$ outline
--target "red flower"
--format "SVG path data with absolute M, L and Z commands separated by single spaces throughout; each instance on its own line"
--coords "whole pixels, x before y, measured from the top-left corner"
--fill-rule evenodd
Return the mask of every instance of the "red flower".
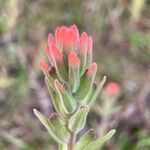
M 57 43 L 59 48 L 62 49 L 64 48 L 67 52 L 74 49 L 77 49 L 79 39 L 79 35 L 78 30 L 76 26 L 77 25 L 73 25 L 69 27 L 70 28 L 63 26 L 61 27 L 56 29 L 55 36 Z
M 106 92 L 110 93 L 108 94 L 118 95 L 120 91 L 120 86 L 115 82 L 111 82 L 108 84 L 107 85 L 105 88 Z
M 67 80 L 67 77 L 64 78 L 61 76 L 67 76 L 69 68 L 70 67 L 76 66 L 80 69 L 77 70 L 80 70 L 80 75 L 81 77 L 92 62 L 92 52 L 93 40 L 91 36 L 88 36 L 86 32 L 83 32 L 80 37 L 79 34 L 79 32 L 77 26 L 75 25 L 71 25 L 70 27 L 62 26 L 63 27 L 56 28 L 55 35 L 55 39 L 51 32 L 48 37 L 48 42 L 45 47 L 45 52 L 48 57 L 50 61 L 51 66 L 54 66 L 59 77 L 60 77 L 66 80 Z M 92 68 L 87 72 L 95 71 Z

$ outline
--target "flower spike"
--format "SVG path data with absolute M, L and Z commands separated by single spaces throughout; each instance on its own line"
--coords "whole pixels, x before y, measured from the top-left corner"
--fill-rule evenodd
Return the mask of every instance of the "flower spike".
M 59 143 L 59 150 L 71 150 L 75 149 L 78 150 L 82 149 L 86 150 L 97 149 L 101 148 L 102 144 L 114 134 L 115 130 L 110 131 L 103 137 L 95 140 L 95 131 L 92 129 L 87 132 L 76 142 L 76 135 L 82 130 L 85 125 L 87 118 L 88 113 L 91 106 L 94 102 L 98 96 L 107 78 L 104 76 L 101 82 L 97 86 L 94 82 L 98 67 L 96 63 L 92 61 L 93 51 L 93 38 L 84 31 L 80 36 L 77 26 L 74 24 L 68 27 L 64 26 L 56 28 L 55 33 L 55 37 L 50 33 L 48 37 L 48 41 L 45 47 L 45 52 L 50 62 L 51 66 L 50 66 L 42 60 L 39 61 L 39 66 L 43 72 L 45 76 L 45 82 L 47 86 L 48 90 L 50 94 L 52 103 L 56 112 L 51 114 L 49 118 L 45 116 L 41 113 L 34 109 L 34 113 L 41 122 L 47 129 L 55 141 Z M 112 83 L 104 89 L 108 93 L 111 95 L 120 91 L 116 84 Z

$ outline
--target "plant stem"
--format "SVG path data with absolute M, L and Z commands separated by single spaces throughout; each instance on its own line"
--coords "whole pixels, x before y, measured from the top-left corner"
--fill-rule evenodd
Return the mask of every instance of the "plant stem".
M 72 131 L 71 135 L 68 145 L 68 150 L 73 150 L 74 145 L 76 136 Z

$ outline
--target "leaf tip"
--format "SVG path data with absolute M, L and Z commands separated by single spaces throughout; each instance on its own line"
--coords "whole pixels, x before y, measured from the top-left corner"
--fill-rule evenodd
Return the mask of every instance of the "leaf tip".
M 113 136 L 116 132 L 115 128 L 114 130 L 113 128 L 110 132 L 111 135 Z
M 34 108 L 33 111 L 34 114 L 36 115 L 38 111 Z

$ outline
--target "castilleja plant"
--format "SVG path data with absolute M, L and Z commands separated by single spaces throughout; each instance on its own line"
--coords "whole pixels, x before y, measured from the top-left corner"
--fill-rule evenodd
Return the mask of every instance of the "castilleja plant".
M 91 106 L 93 104 L 106 80 L 106 77 L 104 76 L 101 82 L 97 85 L 93 82 L 96 75 L 97 69 L 97 64 L 94 62 L 92 62 L 92 50 L 93 40 L 91 36 L 88 36 L 86 32 L 83 32 L 79 37 L 79 32 L 75 24 L 71 26 L 67 27 L 63 26 L 59 28 L 56 28 L 55 34 L 55 38 L 51 33 L 48 37 L 48 42 L 45 48 L 45 52 L 50 62 L 50 66 L 42 60 L 40 60 L 39 65 L 45 76 L 45 81 L 49 91 L 51 98 L 53 104 L 56 112 L 51 114 L 52 115 L 48 118 L 34 108 L 34 113 L 45 127 L 53 138 L 59 145 L 59 150 L 95 150 L 100 149 L 104 142 L 110 138 L 115 132 L 115 130 L 112 130 L 102 137 L 98 139 L 95 138 L 95 130 L 93 129 L 88 130 L 79 140 L 75 140 L 77 135 L 84 127 L 86 123 L 88 113 Z

